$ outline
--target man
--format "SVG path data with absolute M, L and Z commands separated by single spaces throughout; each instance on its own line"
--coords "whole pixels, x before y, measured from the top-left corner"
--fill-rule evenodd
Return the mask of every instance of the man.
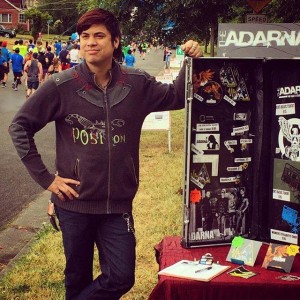
M 54 48 L 55 48 L 55 52 L 56 56 L 59 56 L 59 54 L 62 48 L 62 45 L 61 40 L 57 40 L 59 41 L 55 41 Z
M 168 47 L 166 47 L 164 52 L 165 68 L 165 69 L 169 70 L 170 68 L 170 64 L 172 52 L 171 51 Z
M 245 192 L 245 188 L 243 187 L 239 190 L 240 194 L 239 201 L 237 205 L 236 218 L 237 218 L 236 225 L 236 233 L 241 235 L 242 234 L 246 233 L 246 223 L 247 225 L 246 213 L 248 209 L 249 205 L 249 200 Z
M 53 60 L 55 56 L 54 53 L 51 52 L 51 46 L 47 46 L 46 49 L 45 58 L 47 65 L 47 71 L 49 67 L 51 65 L 52 65 Z
M 206 191 L 205 197 L 202 200 L 200 205 L 201 213 L 201 217 L 203 231 L 210 231 L 212 228 L 212 222 L 213 218 L 210 205 L 211 193 L 210 191 Z
M 12 68 L 14 76 L 14 81 L 12 84 L 12 88 L 16 91 L 18 91 L 18 85 L 21 84 L 21 78 L 23 74 L 23 60 L 24 62 L 22 55 L 19 54 L 20 52 L 19 48 L 15 48 L 15 53 L 11 55 Z
M 36 91 L 39 86 L 39 84 L 42 80 L 43 74 L 43 70 L 42 65 L 38 60 L 38 53 L 33 53 L 32 55 L 32 59 L 27 61 L 24 67 L 24 71 L 27 73 L 27 84 L 26 99 Z
M 2 56 L 5 60 L 6 61 L 6 65 L 3 70 L 4 73 L 2 83 L 2 88 L 4 88 L 6 87 L 6 83 L 8 78 L 9 68 L 10 56 L 10 52 L 7 47 L 7 41 L 3 41 L 1 47 L 2 45 Z
M 23 41 L 21 38 L 19 41 L 19 45 L 18 47 L 20 52 L 19 52 L 22 57 L 24 58 L 28 51 L 28 47 L 26 45 L 25 46 Z
M 126 66 L 129 67 L 134 67 L 135 61 L 136 61 L 134 56 L 132 54 L 132 50 L 129 49 L 125 57 L 124 61 Z
M 237 196 L 235 191 L 230 191 L 228 194 L 228 214 L 229 226 L 231 231 L 231 235 L 233 235 L 235 234 L 236 222 L 236 212 L 237 200 Z
M 70 68 L 69 57 L 69 51 L 67 50 L 67 46 L 64 42 L 62 45 L 62 49 L 60 53 L 59 54 L 59 59 L 61 63 L 62 69 L 63 70 L 69 69 Z
M 134 224 L 132 214 L 132 202 L 138 188 L 139 178 L 139 143 L 141 130 L 144 119 L 150 112 L 183 108 L 185 91 L 184 86 L 184 69 L 172 85 L 163 85 L 141 70 L 129 69 L 119 65 L 113 58 L 117 51 L 121 50 L 120 40 L 121 35 L 117 19 L 109 12 L 102 9 L 94 9 L 84 14 L 79 20 L 77 26 L 84 61 L 73 68 L 54 75 L 39 88 L 24 105 L 14 118 L 9 130 L 19 155 L 33 178 L 44 188 L 52 192 L 51 200 L 55 203 L 55 207 L 62 233 L 66 261 L 65 276 L 66 300 L 107 299 L 111 300 L 118 299 L 134 286 L 135 254 Z M 34 134 L 52 120 L 56 122 L 56 175 L 49 173 L 38 152 L 34 140 Z M 202 52 L 197 42 L 189 41 L 181 47 L 190 57 L 199 57 Z M 97 245 L 102 274 L 93 281 L 93 266 L 94 244 Z
M 2 53 L 2 49 L 0 47 L 0 82 L 3 88 L 4 86 L 5 88 L 5 82 L 6 82 L 4 78 L 5 78 L 5 72 L 7 68 L 7 62 Z
M 226 217 L 228 213 L 228 203 L 229 199 L 228 198 L 228 194 L 225 189 L 222 189 L 221 192 L 221 198 L 218 199 L 217 206 L 217 217 L 218 225 L 220 236 L 221 238 L 225 238 L 225 237 Z

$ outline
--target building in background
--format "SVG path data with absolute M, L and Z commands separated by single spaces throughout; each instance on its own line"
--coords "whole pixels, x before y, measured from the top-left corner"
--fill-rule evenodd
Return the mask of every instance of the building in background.
M 37 3 L 37 0 L 0 0 L 0 24 L 2 25 L 6 28 L 15 29 L 20 28 L 26 31 L 30 31 L 30 25 L 29 21 L 25 21 L 25 16 L 24 14 L 26 10 L 27 9 L 33 6 Z

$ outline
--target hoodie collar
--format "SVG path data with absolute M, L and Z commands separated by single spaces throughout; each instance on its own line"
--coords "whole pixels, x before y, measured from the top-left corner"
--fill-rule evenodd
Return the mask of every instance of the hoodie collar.
M 90 84 L 93 86 L 98 87 L 94 81 L 95 73 L 91 72 L 88 66 L 85 61 L 84 62 L 80 64 L 77 66 L 81 76 Z M 115 85 L 118 81 L 121 76 L 121 70 L 120 65 L 113 60 L 112 64 L 112 68 L 113 69 L 109 70 L 110 76 L 111 77 L 110 80 L 108 87 L 109 88 Z

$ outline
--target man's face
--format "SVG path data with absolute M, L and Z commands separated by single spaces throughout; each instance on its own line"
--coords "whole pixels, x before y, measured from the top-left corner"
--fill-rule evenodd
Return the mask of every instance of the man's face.
M 95 66 L 100 65 L 107 63 L 111 63 L 113 55 L 114 49 L 118 47 L 119 43 L 118 37 L 112 44 L 111 38 L 111 34 L 104 25 L 100 24 L 95 24 L 88 29 L 82 32 L 80 36 L 80 50 L 83 57 L 87 63 Z

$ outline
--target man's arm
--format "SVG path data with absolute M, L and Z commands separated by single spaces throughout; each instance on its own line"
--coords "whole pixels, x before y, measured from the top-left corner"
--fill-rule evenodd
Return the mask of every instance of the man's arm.
M 164 111 L 180 109 L 184 108 L 185 104 L 185 70 L 186 66 L 184 62 L 179 74 L 173 84 L 165 84 L 158 82 L 152 77 L 148 75 L 146 78 L 145 86 L 147 86 L 147 89 L 144 89 L 145 101 L 147 101 L 147 114 L 156 111 Z M 185 54 L 193 58 L 197 58 L 203 56 L 203 53 L 198 42 L 192 41 L 194 40 L 190 40 L 181 46 L 181 47 Z
M 39 75 L 38 73 L 39 82 L 41 82 L 43 77 L 43 73 L 42 64 L 39 62 L 38 61 Z
M 14 118 L 9 128 L 9 132 L 11 136 L 14 145 L 22 161 L 32 178 L 40 185 L 44 188 L 56 194 L 62 200 L 66 198 L 73 199 L 79 196 L 77 193 L 69 184 L 80 185 L 79 181 L 68 178 L 63 178 L 50 173 L 42 160 L 35 143 L 34 137 L 36 132 L 40 130 L 48 123 L 56 119 L 59 114 L 59 100 L 55 86 L 55 83 L 51 80 L 47 80 L 31 97 L 30 101 L 26 101 Z
M 24 67 L 24 71 L 27 73 L 31 63 L 31 60 L 29 60 L 25 63 Z

